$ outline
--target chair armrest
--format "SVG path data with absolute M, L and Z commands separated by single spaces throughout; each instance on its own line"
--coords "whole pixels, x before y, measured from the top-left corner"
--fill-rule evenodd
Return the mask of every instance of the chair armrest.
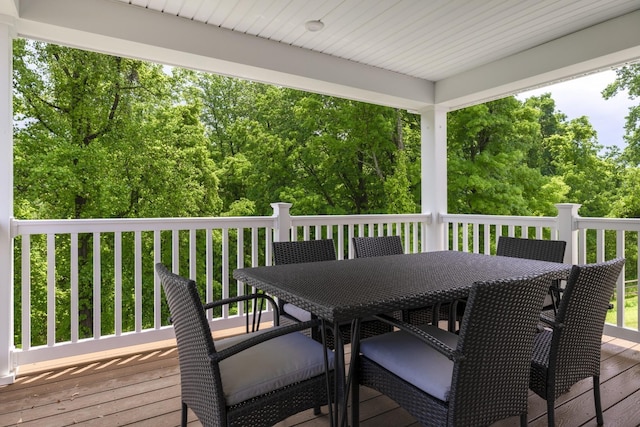
M 280 326 L 280 309 L 273 297 L 261 292 L 257 292 L 255 293 L 227 298 L 225 299 L 209 302 L 203 305 L 204 310 L 216 307 L 249 300 L 258 299 L 268 300 L 272 305 L 274 316 L 274 326 Z M 257 330 L 255 322 L 256 322 L 256 313 L 254 310 L 254 330 Z M 260 320 L 262 310 L 258 310 L 257 316 Z M 247 332 L 249 331 L 249 327 L 247 323 Z M 246 313 L 248 320 L 249 312 Z
M 256 345 L 277 337 L 315 327 L 321 326 L 323 322 L 317 319 L 308 321 L 270 329 L 255 335 L 234 345 L 219 351 L 209 356 L 214 361 L 219 362 Z
M 421 329 L 413 325 L 383 314 L 372 316 L 379 320 L 389 324 L 401 330 L 406 332 L 430 346 L 445 356 L 450 360 L 463 360 L 464 356 L 459 352 Z
M 262 293 L 254 293 L 245 295 L 233 297 L 210 302 L 203 304 L 203 309 L 206 310 L 217 307 L 234 303 L 248 300 L 261 298 L 269 300 L 271 302 L 272 306 L 278 317 L 280 313 L 279 310 L 278 305 L 272 297 L 266 294 Z
M 217 307 L 234 303 L 243 301 L 247 301 L 252 299 L 256 299 L 260 298 L 268 300 L 272 305 L 274 313 L 275 324 L 279 326 L 280 320 L 280 310 L 278 305 L 272 297 L 266 294 L 262 293 L 254 293 L 245 295 L 228 298 L 210 302 L 203 304 L 203 309 L 206 310 Z

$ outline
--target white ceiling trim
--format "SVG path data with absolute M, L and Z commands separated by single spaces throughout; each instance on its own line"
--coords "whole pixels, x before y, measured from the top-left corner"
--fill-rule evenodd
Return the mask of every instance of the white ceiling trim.
M 640 11 L 636 11 L 577 32 L 525 51 L 460 74 L 436 82 L 436 104 L 456 108 L 506 96 L 534 87 L 548 84 L 569 78 L 613 67 L 640 58 Z
M 44 40 L 80 48 L 99 51 L 201 70 L 374 103 L 409 109 L 419 109 L 433 104 L 434 94 L 432 82 L 319 53 L 192 21 L 119 3 L 100 0 L 84 0 L 80 2 L 72 0 L 30 0 L 21 2 L 20 16 L 16 23 L 18 35 Z
M 139 8 L 121 1 L 101 0 L 20 0 L 18 10 L 13 12 L 17 0 L 0 0 L 0 13 L 7 15 L 3 22 L 14 22 L 17 35 L 65 45 L 237 77 L 309 91 L 416 111 L 425 111 L 437 104 L 440 108 L 455 109 L 516 93 L 526 89 L 640 59 L 640 10 L 613 19 L 527 50 L 435 82 L 394 72 L 291 45 L 144 8 L 143 0 Z

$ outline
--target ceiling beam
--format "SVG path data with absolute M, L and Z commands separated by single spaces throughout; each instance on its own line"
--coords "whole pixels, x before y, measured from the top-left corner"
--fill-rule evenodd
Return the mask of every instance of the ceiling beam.
M 551 83 L 617 66 L 626 62 L 640 60 L 640 10 L 622 16 L 582 30 L 522 52 L 457 75 L 436 82 L 436 104 L 455 109 L 503 97 L 529 89 L 547 85 Z
M 408 109 L 420 109 L 433 104 L 434 94 L 434 83 L 327 55 L 185 19 L 118 2 L 103 0 L 20 0 L 19 15 L 16 23 L 17 33 L 22 36 L 74 47 L 205 71 L 372 103 Z
M 447 109 L 456 109 L 513 94 L 525 90 L 607 68 L 640 58 L 640 11 L 633 12 L 508 57 L 436 82 L 411 77 L 319 53 L 118 2 L 105 0 L 0 0 L 0 11 L 8 15 L 17 4 L 15 27 L 18 35 L 64 45 L 236 77 L 361 101 L 422 112 L 436 104 Z

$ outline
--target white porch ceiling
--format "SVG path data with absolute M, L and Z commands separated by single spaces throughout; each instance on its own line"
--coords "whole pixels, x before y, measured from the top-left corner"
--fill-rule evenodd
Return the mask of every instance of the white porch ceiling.
M 117 0 L 125 3 L 278 42 L 423 79 L 437 81 L 522 51 L 630 12 L 640 7 L 638 1 L 597 0 L 592 1 L 565 0 L 525 1 L 479 0 L 428 1 L 422 0 L 330 0 L 326 1 L 258 0 L 231 1 L 227 0 Z M 321 19 L 326 28 L 317 32 L 308 32 L 303 23 L 313 19 Z
M 0 0 L 0 12 L 13 22 L 19 35 L 90 49 L 209 71 L 313 91 L 416 110 L 438 105 L 451 109 L 640 59 L 640 0 L 237 0 Z M 320 32 L 308 32 L 304 26 L 305 21 L 321 19 L 326 26 Z

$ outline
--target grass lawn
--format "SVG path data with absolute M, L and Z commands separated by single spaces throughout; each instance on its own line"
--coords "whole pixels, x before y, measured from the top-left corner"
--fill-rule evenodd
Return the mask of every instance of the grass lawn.
M 638 326 L 638 300 L 637 295 L 633 295 L 625 298 L 625 311 L 624 315 L 625 323 L 625 327 L 635 329 L 637 330 Z M 607 313 L 606 322 L 616 325 L 616 310 L 615 308 Z M 617 301 L 613 300 L 612 302 L 617 309 Z

